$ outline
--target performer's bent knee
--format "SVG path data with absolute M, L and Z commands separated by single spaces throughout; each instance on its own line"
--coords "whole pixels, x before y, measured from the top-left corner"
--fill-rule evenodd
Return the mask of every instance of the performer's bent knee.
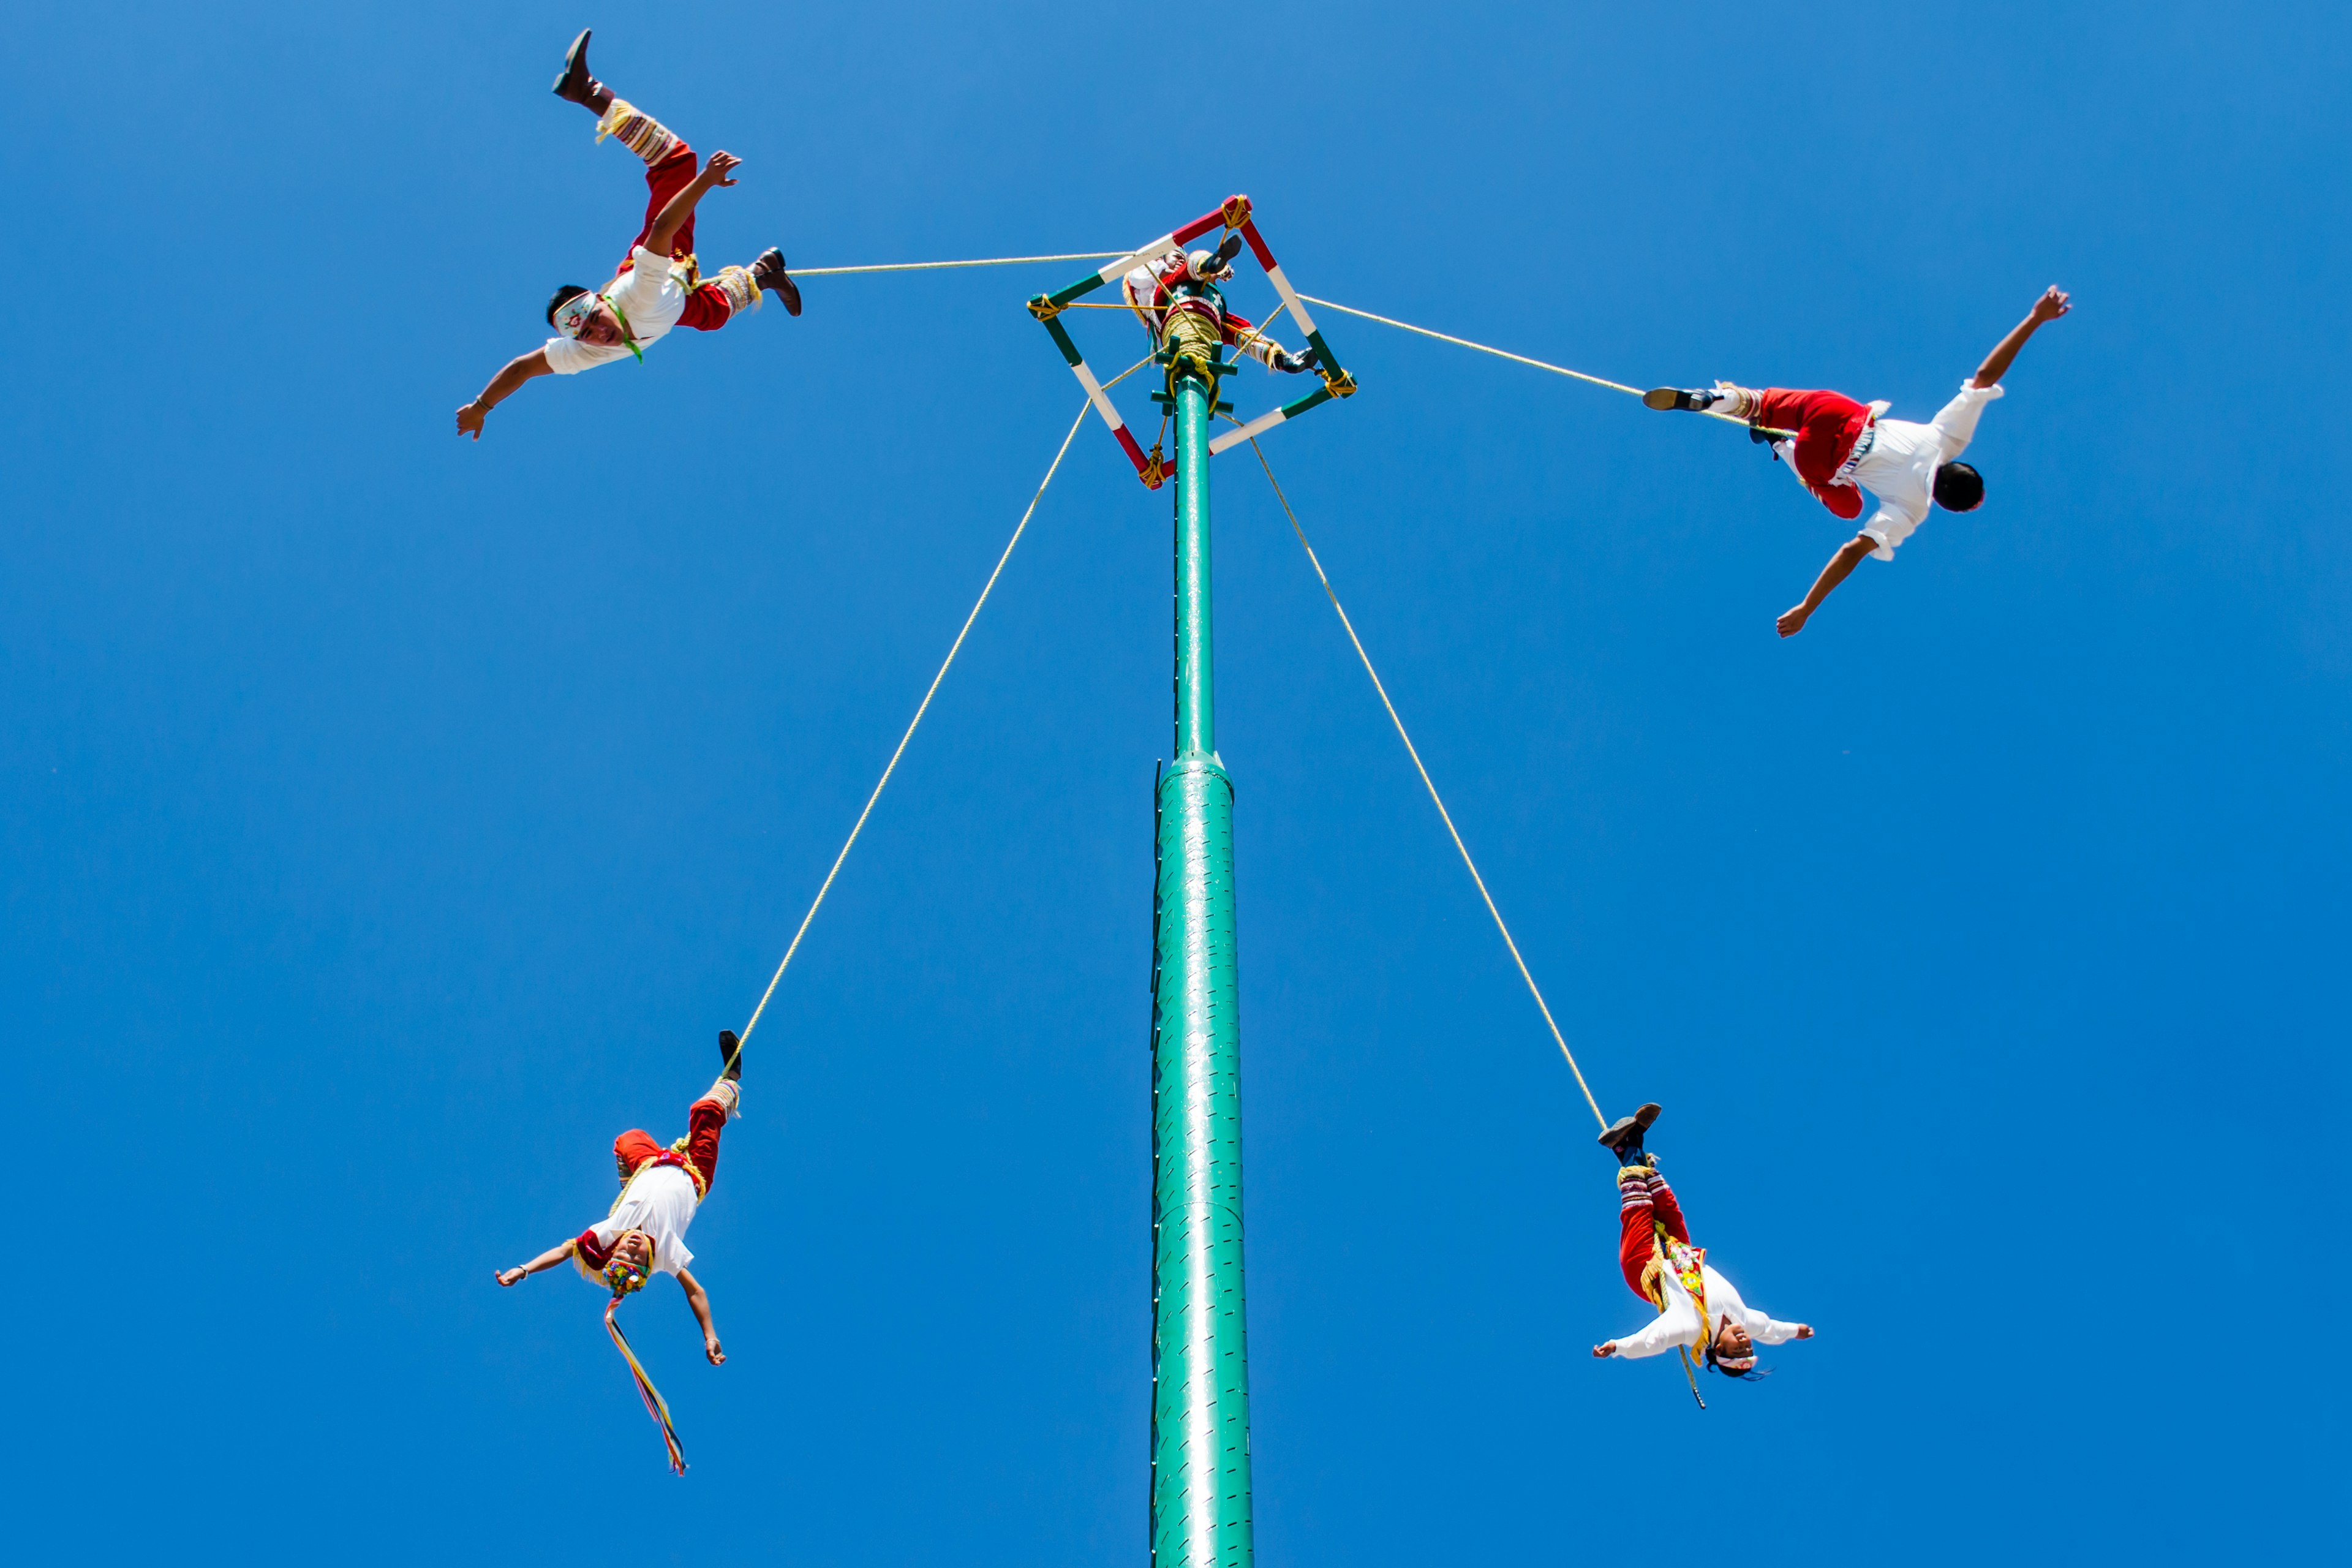
M 724 328 L 732 318 L 734 307 L 726 291 L 717 284 L 706 283 L 688 293 L 679 324 L 697 331 L 710 331 Z

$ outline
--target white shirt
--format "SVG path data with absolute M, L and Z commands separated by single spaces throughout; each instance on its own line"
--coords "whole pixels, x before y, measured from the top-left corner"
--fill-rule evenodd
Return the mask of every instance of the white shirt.
M 616 308 L 639 349 L 667 334 L 681 320 L 687 295 L 669 261 L 639 247 L 633 251 L 631 269 L 619 273 L 600 295 Z M 552 372 L 567 375 L 632 355 L 626 344 L 597 345 L 558 334 L 548 341 L 543 351 Z
M 1933 479 L 1937 468 L 1958 458 L 1970 442 L 1984 405 L 2005 395 L 2000 385 L 1978 388 L 1971 378 L 1928 424 L 1877 418 L 1865 437 L 1873 442 L 1869 450 L 1840 472 L 1876 497 L 1880 507 L 1859 531 L 1878 542 L 1872 558 L 1891 561 L 1896 549 L 1924 520 L 1933 500 Z M 1776 443 L 1794 475 L 1793 455 L 1787 442 Z M 1873 410 L 1883 412 L 1885 403 L 1874 403 Z
M 1756 1342 L 1766 1344 L 1782 1343 L 1796 1336 L 1800 1325 L 1778 1321 L 1748 1307 L 1739 1294 L 1711 1265 L 1701 1264 L 1712 1325 L 1703 1324 L 1696 1302 L 1672 1269 L 1661 1270 L 1660 1279 L 1664 1291 L 1665 1310 L 1640 1333 L 1617 1340 L 1617 1354 L 1633 1359 L 1653 1356 L 1681 1345 L 1699 1352 L 1727 1317 L 1743 1326 Z
M 653 1270 L 676 1275 L 689 1266 L 694 1257 L 683 1241 L 698 1205 L 693 1178 L 677 1165 L 646 1165 L 630 1180 L 612 1215 L 591 1228 L 599 1244 L 609 1248 L 625 1231 L 644 1230 L 654 1243 Z

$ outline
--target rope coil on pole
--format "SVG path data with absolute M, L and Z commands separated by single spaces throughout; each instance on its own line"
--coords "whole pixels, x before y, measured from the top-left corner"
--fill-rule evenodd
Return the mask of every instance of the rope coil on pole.
M 1508 950 L 1590 1108 L 1604 1131 L 1609 1125 L 1522 954 L 1356 631 L 1255 437 L 1250 443 L 1326 594 L 1337 614 Z
M 739 1058 L 816 914 L 940 686 L 1070 447 L 1091 405 L 1084 402 L 1054 459 L 966 618 L 799 926 L 757 1006 L 740 1032 L 728 1062 L 730 1066 Z

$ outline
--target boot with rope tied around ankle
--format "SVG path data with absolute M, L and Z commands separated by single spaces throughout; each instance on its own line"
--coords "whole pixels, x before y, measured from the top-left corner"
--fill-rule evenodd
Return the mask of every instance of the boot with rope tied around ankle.
M 622 1188 L 604 1219 L 522 1265 L 498 1271 L 497 1283 L 509 1289 L 533 1274 L 570 1261 L 583 1277 L 601 1281 L 611 1294 L 604 1314 L 607 1331 L 628 1364 L 647 1408 L 662 1429 L 674 1468 L 683 1473 L 684 1459 L 668 1411 L 613 1315 L 626 1297 L 642 1289 L 656 1272 L 675 1276 L 703 1334 L 707 1360 L 715 1367 L 726 1362 L 707 1291 L 688 1268 L 695 1257 L 684 1241 L 688 1230 L 715 1181 L 721 1136 L 728 1121 L 740 1115 L 741 1048 L 733 1031 L 720 1031 L 721 1074 L 688 1110 L 688 1132 L 665 1147 L 639 1128 L 625 1131 L 614 1141 L 613 1151 Z
M 1662 1110 L 1653 1102 L 1601 1131 L 1598 1141 L 1620 1162 L 1621 1271 L 1633 1292 L 1658 1310 L 1658 1318 L 1640 1333 L 1595 1345 L 1594 1357 L 1639 1359 L 1677 1349 L 1684 1356 L 1687 1372 L 1694 1351 L 1703 1356 L 1708 1370 L 1735 1379 L 1760 1379 L 1755 1346 L 1814 1337 L 1810 1324 L 1780 1322 L 1748 1307 L 1737 1289 L 1707 1262 L 1706 1249 L 1694 1246 L 1678 1201 L 1643 1145 L 1644 1135 Z
M 696 208 L 709 189 L 734 186 L 741 161 L 725 151 L 715 152 L 704 166 L 683 139 L 588 73 L 586 52 L 591 35 L 583 31 L 572 46 L 553 94 L 596 115 L 596 140 L 613 137 L 645 162 L 649 195 L 643 224 L 610 282 L 600 291 L 577 283 L 559 287 L 548 301 L 544 317 L 558 335 L 505 365 L 478 397 L 457 412 L 457 430 L 478 440 L 489 411 L 532 378 L 572 374 L 625 359 L 643 360 L 645 348 L 681 325 L 701 331 L 718 331 L 774 292 L 791 315 L 800 315 L 803 302 L 779 247 L 772 247 L 748 266 L 729 265 L 706 282 L 695 253 Z

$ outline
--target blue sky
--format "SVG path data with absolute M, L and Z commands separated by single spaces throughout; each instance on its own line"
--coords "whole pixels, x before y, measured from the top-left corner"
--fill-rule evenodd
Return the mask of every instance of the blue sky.
M 1266 446 L 1605 1105 L 1666 1104 L 1654 1141 L 1714 1255 L 1757 1305 L 1821 1328 L 1701 1415 L 1668 1364 L 1595 1364 L 1589 1345 L 1643 1321 L 1613 1269 L 1614 1194 L 1588 1117 L 1282 518 L 1245 456 L 1216 471 L 1220 747 L 1236 779 L 1256 1539 L 1268 1563 L 1628 1561 L 1676 1517 L 1748 1563 L 2235 1558 L 2313 1547 L 2342 1436 L 2324 1341 L 2339 1289 L 2352 563 L 2342 518 L 2347 22 L 2334 7 L 1681 8 L 1318 5 L 1087 13 L 1058 5 L 618 13 L 428 5 L 183 10 L 93 4 L 12 17 L 5 177 L 20 218 L 0 483 L 0 955 L 20 1210 L 6 1482 L 26 1560 L 390 1561 L 1100 1563 L 1145 1551 L 1150 773 L 1169 744 L 1167 516 L 1097 427 L 1081 437 L 760 1030 L 717 1190 L 692 1234 L 732 1360 L 713 1372 L 666 1284 L 628 1310 L 694 1467 L 675 1481 L 578 1280 L 489 1277 L 602 1215 L 617 1130 L 678 1132 L 723 1025 L 740 1026 L 1078 403 L 1022 300 L 1073 268 L 810 281 L 801 321 L 775 311 L 517 398 L 461 445 L 450 416 L 540 325 L 551 285 L 604 279 L 643 202 L 635 163 L 545 89 L 580 25 L 609 81 L 744 175 L 703 209 L 706 263 L 779 244 L 806 266 L 1117 247 L 1244 190 L 1303 289 L 1626 381 L 1831 384 L 1925 417 L 2051 281 L 2078 307 L 2029 346 L 1979 436 L 1990 501 L 1864 566 L 1794 642 L 1771 635 L 1843 531 L 1734 432 L 1341 317 L 1329 329 L 1364 390 Z M 1131 323 L 1080 323 L 1100 364 L 1140 353 Z

